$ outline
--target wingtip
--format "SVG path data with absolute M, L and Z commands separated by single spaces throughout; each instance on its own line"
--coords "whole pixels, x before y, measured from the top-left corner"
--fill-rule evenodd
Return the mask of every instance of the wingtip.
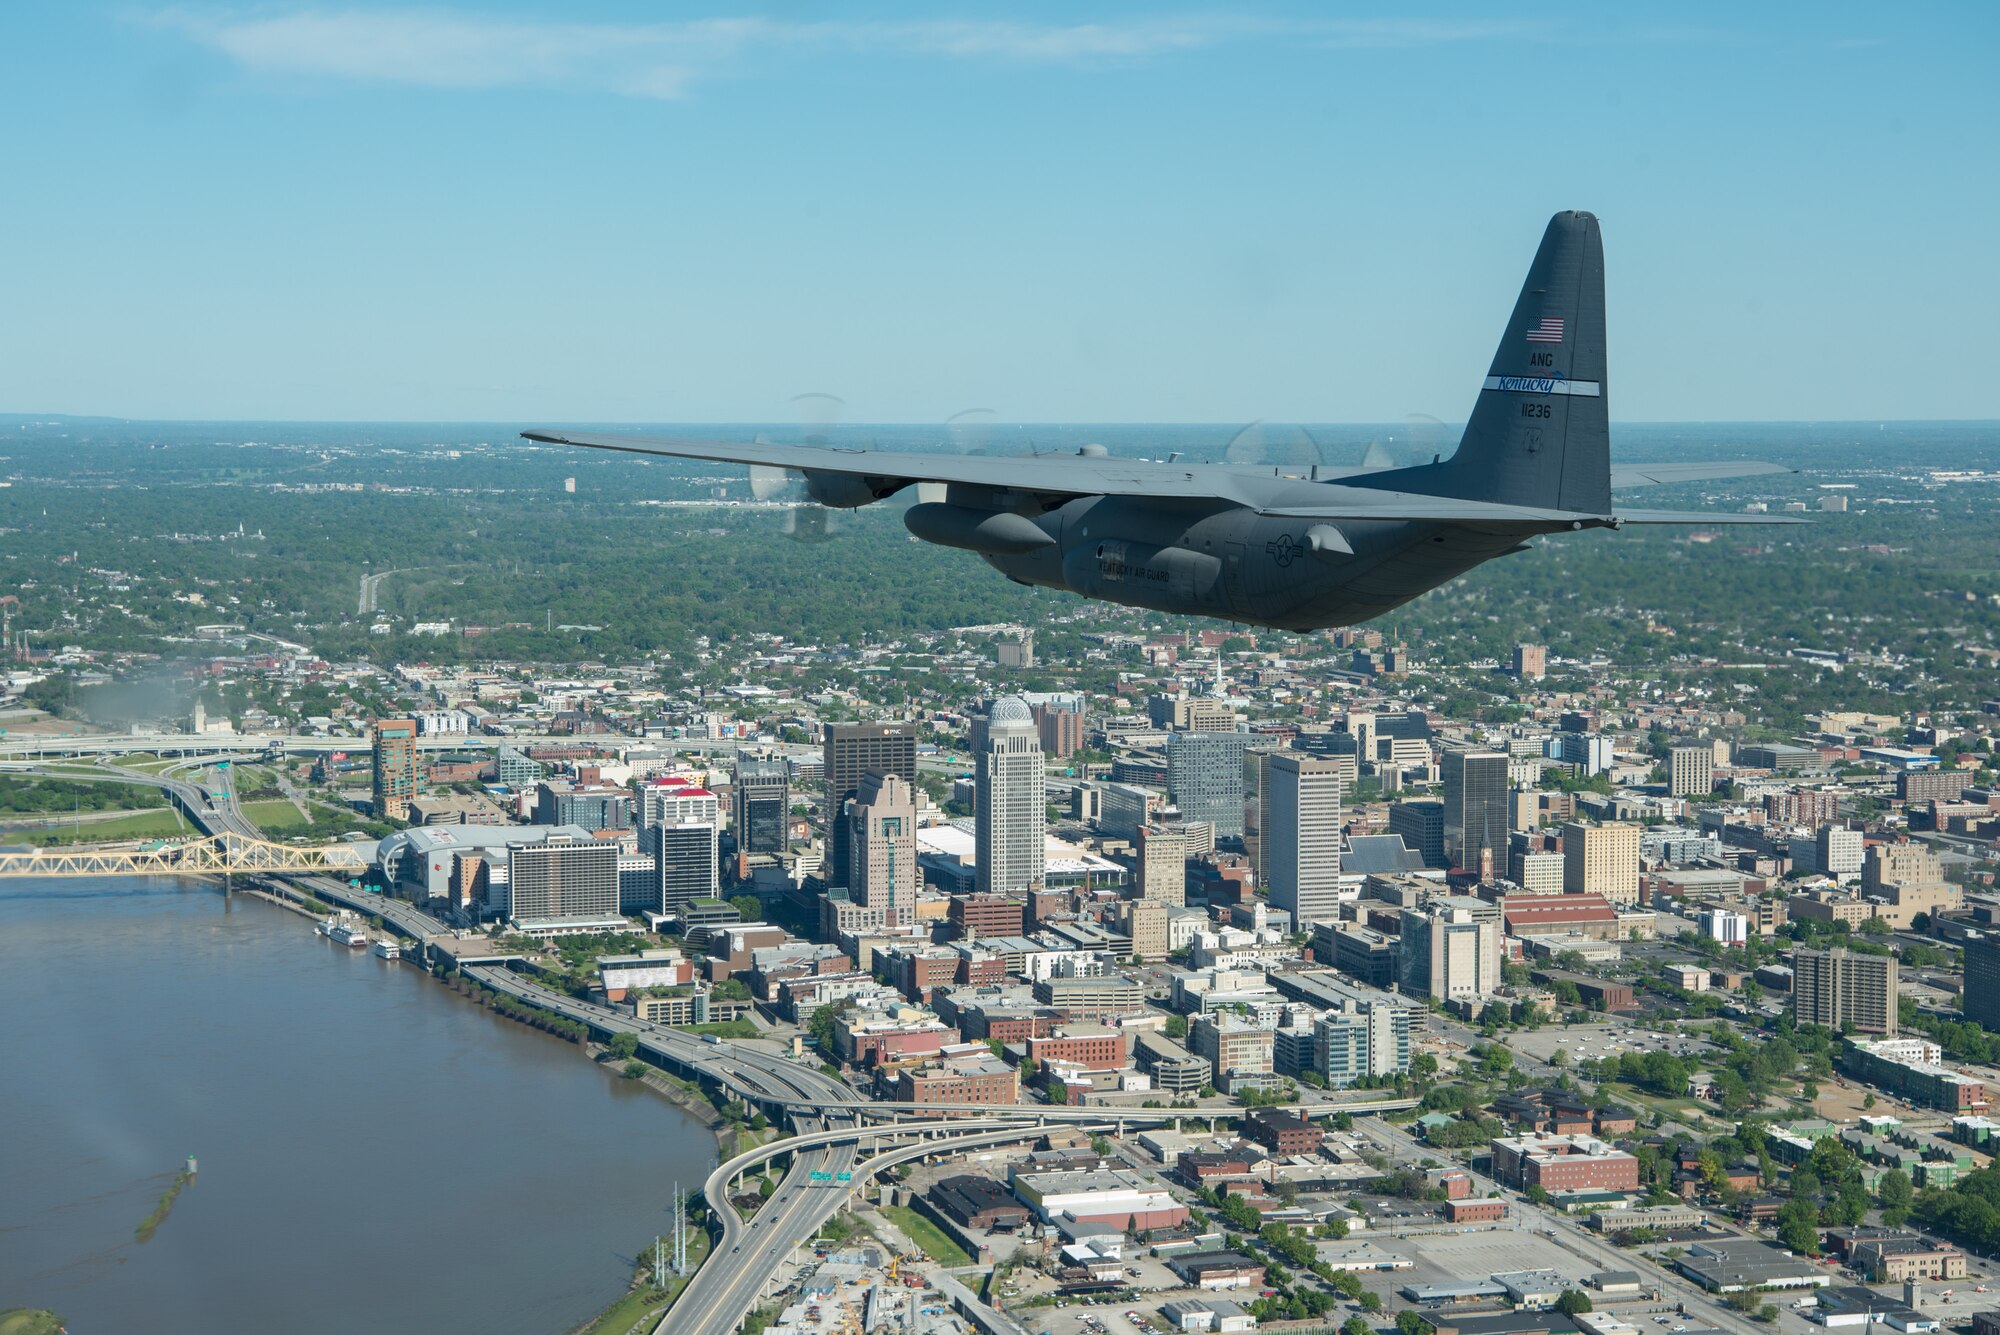
M 557 444 L 568 443 L 564 437 L 552 432 L 537 430 L 524 430 L 519 433 L 521 438 L 542 443 L 552 443 Z

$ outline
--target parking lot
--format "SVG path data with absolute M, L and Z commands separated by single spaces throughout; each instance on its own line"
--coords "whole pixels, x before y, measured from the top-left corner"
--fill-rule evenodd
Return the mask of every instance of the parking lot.
M 1703 1039 L 1671 1034 L 1656 1039 L 1654 1032 L 1635 1025 L 1618 1022 L 1600 1022 L 1582 1025 L 1553 1025 L 1509 1035 L 1508 1046 L 1519 1054 L 1547 1064 L 1557 1051 L 1565 1052 L 1571 1064 L 1587 1058 L 1601 1059 L 1618 1057 L 1627 1052 L 1667 1051 L 1679 1057 L 1713 1051 L 1713 1045 Z

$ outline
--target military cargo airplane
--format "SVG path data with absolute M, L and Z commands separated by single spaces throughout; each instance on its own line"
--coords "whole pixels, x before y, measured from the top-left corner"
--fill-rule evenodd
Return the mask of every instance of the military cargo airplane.
M 1127 605 L 1300 632 L 1367 622 L 1495 557 L 1526 550 L 1536 535 L 1596 528 L 1801 522 L 1767 515 L 1618 509 L 1611 498 L 1617 488 L 1788 472 L 1763 463 L 1672 463 L 1615 467 L 1610 464 L 1603 257 L 1597 217 L 1570 210 L 1550 220 L 1455 454 L 1415 466 L 1368 470 L 1312 469 L 1303 477 L 1276 468 L 1119 458 L 1094 445 L 1070 454 L 1009 458 L 525 431 L 530 441 L 733 463 L 803 474 L 807 495 L 823 506 L 852 509 L 921 487 L 903 522 L 920 539 L 974 552 L 1011 579 Z

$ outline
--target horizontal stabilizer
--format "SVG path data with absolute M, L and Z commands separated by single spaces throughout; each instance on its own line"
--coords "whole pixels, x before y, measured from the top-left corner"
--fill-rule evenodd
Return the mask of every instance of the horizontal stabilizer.
M 1781 465 L 1762 462 L 1741 461 L 1705 463 L 1659 463 L 1618 465 L 1611 468 L 1612 489 L 1792 473 L 1798 471 Z
M 1619 525 L 1678 525 L 1699 526 L 1722 525 L 1796 525 L 1811 522 L 1801 517 L 1750 513 L 1689 511 L 1620 510 L 1613 513 L 1613 522 Z

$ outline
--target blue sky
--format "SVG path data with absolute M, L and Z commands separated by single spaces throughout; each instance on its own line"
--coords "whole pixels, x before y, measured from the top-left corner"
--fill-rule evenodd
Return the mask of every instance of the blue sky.
M 75 3 L 0 13 L 0 180 L 0 411 L 236 418 L 784 421 L 799 393 L 838 394 L 846 420 L 928 422 L 977 406 L 1007 421 L 1398 421 L 1411 412 L 1462 420 L 1549 213 L 1576 206 L 1603 218 L 1609 273 L 1612 413 L 1625 420 L 2000 418 L 2000 8 L 1966 5 L 1098 6 L 700 8 L 678 4 Z

